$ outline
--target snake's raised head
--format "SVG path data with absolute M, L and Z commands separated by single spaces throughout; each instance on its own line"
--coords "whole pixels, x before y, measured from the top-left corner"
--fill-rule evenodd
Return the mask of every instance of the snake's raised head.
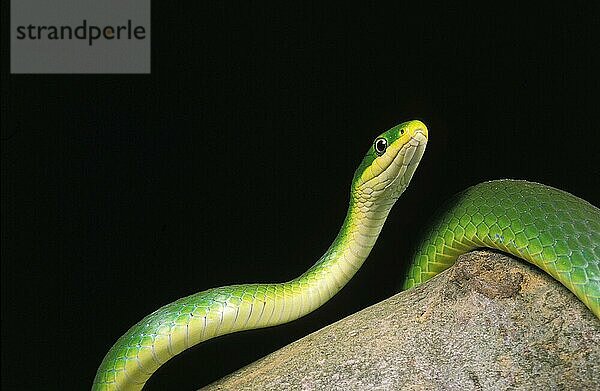
M 367 203 L 371 202 L 391 207 L 408 185 L 424 153 L 428 138 L 428 130 L 424 123 L 418 120 L 412 120 L 396 126 L 383 133 L 375 139 L 355 173 L 352 184 L 352 199 Z

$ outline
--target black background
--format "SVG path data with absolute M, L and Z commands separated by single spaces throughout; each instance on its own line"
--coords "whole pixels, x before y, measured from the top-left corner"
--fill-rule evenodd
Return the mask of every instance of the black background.
M 420 230 L 438 205 L 454 193 L 488 178 L 523 178 L 559 187 L 599 205 L 597 130 L 600 121 L 599 64 L 591 56 L 598 51 L 598 31 L 592 27 L 593 2 L 572 2 L 568 6 L 526 10 L 518 2 L 502 1 L 496 9 L 439 9 L 365 6 L 357 8 L 317 5 L 238 5 L 154 2 L 152 12 L 152 75 L 9 75 L 8 6 L 2 7 L 2 386 L 14 389 L 87 389 L 105 352 L 127 328 L 158 307 L 177 298 L 211 287 L 243 282 L 274 282 L 294 278 L 315 262 L 334 237 L 344 216 L 351 176 L 376 134 L 413 117 L 425 121 L 431 131 L 428 149 L 411 185 L 393 210 L 380 239 L 363 268 L 340 294 L 314 313 L 291 324 L 219 338 L 196 347 L 171 360 L 151 378 L 148 389 L 191 389 L 212 381 L 292 341 L 397 292 Z

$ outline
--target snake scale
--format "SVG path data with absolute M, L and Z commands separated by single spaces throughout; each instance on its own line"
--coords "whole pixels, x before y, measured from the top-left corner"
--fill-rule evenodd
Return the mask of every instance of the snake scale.
M 196 344 L 218 336 L 244 330 L 273 326 L 292 321 L 317 309 L 332 297 L 351 279 L 370 253 L 393 205 L 407 187 L 424 153 L 428 138 L 428 129 L 421 121 L 413 120 L 393 127 L 375 139 L 353 177 L 348 211 L 338 235 L 323 256 L 303 274 L 289 282 L 234 285 L 209 289 L 177 300 L 160 308 L 144 318 L 121 336 L 104 357 L 93 382 L 93 390 L 139 390 L 156 370 L 169 359 Z M 417 251 L 404 284 L 405 289 L 418 285 L 451 266 L 459 255 L 476 248 L 487 247 L 501 250 L 523 259 L 544 270 L 574 293 L 600 319 L 600 210 L 591 204 L 566 192 L 536 183 L 512 180 L 498 180 L 478 184 L 457 195 L 440 213 Z

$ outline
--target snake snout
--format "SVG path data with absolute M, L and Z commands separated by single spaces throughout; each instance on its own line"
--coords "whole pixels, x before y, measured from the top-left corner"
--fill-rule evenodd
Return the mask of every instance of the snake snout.
M 408 127 L 410 133 L 413 138 L 421 138 L 425 140 L 429 139 L 428 138 L 428 129 L 427 127 L 422 121 L 418 120 L 414 120 L 412 121 L 411 121 Z

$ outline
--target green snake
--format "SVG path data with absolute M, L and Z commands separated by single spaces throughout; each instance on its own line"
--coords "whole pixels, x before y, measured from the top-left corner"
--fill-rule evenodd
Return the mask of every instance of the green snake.
M 93 383 L 93 390 L 139 390 L 159 367 L 174 356 L 199 343 L 218 336 L 238 331 L 278 325 L 297 319 L 317 309 L 338 292 L 354 275 L 368 256 L 375 243 L 393 205 L 407 187 L 424 153 L 428 138 L 428 128 L 420 121 L 414 120 L 395 126 L 377 137 L 354 174 L 351 187 L 348 211 L 338 235 L 323 256 L 303 274 L 289 282 L 234 285 L 210 289 L 179 299 L 156 310 L 128 330 L 107 353 L 98 370 Z M 405 289 L 418 285 L 451 266 L 459 255 L 477 248 L 488 247 L 506 252 L 530 262 L 548 273 L 574 293 L 600 319 L 600 210 L 591 204 L 566 192 L 541 184 L 512 180 L 497 180 L 476 185 L 457 195 L 437 218 L 417 251 L 404 284 Z

